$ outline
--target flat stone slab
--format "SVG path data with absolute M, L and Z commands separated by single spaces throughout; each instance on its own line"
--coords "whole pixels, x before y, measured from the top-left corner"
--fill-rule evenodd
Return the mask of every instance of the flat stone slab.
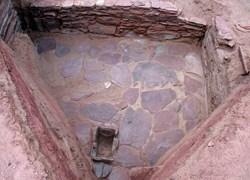
M 64 102 L 60 102 L 59 105 L 62 110 L 67 118 L 69 119 L 73 119 L 76 118 L 80 111 L 80 105 L 77 103 L 70 101 L 62 101 Z
M 188 96 L 187 98 L 183 100 L 182 105 L 183 106 L 182 113 L 183 119 L 189 121 L 196 120 L 198 119 L 201 112 L 202 104 L 201 102 L 197 97 L 193 96 Z
M 85 104 L 82 109 L 82 115 L 90 119 L 95 121 L 104 122 L 112 119 L 112 117 L 116 115 L 117 111 L 111 104 L 103 103 L 99 104 L 94 103 L 90 104 Z
M 79 53 L 87 52 L 90 48 L 92 44 L 92 41 L 88 38 L 84 39 L 83 41 L 79 46 L 77 50 Z
M 176 56 L 165 54 L 160 54 L 162 55 L 157 55 L 153 58 L 157 61 L 167 67 L 171 69 L 179 70 L 180 71 L 184 69 L 185 65 L 185 61 L 181 58 Z
M 92 138 L 92 128 L 90 124 L 88 123 L 80 122 L 82 123 L 78 123 L 74 125 L 74 132 L 75 132 L 77 137 L 81 144 L 86 145 L 91 142 Z
M 131 85 L 132 81 L 132 74 L 129 69 L 127 65 L 123 65 L 119 66 L 112 66 L 110 69 L 110 74 L 112 83 L 113 83 L 120 87 L 124 89 L 128 88 Z
M 37 48 L 38 55 L 39 54 L 40 54 L 44 53 L 48 51 L 55 50 L 56 48 L 56 42 L 55 38 L 51 37 L 52 38 L 41 38 L 37 39 L 34 41 Z
M 179 127 L 179 118 L 177 113 L 171 110 L 166 110 L 168 111 L 162 111 L 154 115 L 155 123 L 153 129 L 154 132 L 159 132 L 168 130 L 175 129 Z
M 129 180 L 129 170 L 127 168 L 119 166 L 115 166 L 112 171 L 108 178 L 110 179 L 108 180 Z
M 59 58 L 63 57 L 71 52 L 71 49 L 69 45 L 62 43 L 58 43 L 56 47 L 55 54 L 58 58 Z
M 100 71 L 104 70 L 104 67 L 102 63 L 95 61 L 85 61 L 84 64 L 84 69 L 87 71 Z
M 166 85 L 168 83 L 177 84 L 178 82 L 178 80 L 175 72 L 174 71 L 167 68 L 162 65 L 161 65 L 157 63 L 149 62 L 147 63 L 139 63 L 135 68 L 133 71 L 133 82 L 134 84 L 138 81 L 148 88 L 152 88 L 153 87 Z
M 94 46 L 90 46 L 88 50 L 88 54 L 91 58 L 95 58 L 98 57 L 98 56 L 102 50 L 100 47 Z
M 87 71 L 84 73 L 84 77 L 87 81 L 95 83 L 102 83 L 108 81 L 108 79 L 109 79 L 107 74 L 106 73 L 101 71 L 102 72 L 91 71 Z
M 125 113 L 125 115 L 120 125 L 120 133 L 119 138 L 120 144 L 124 144 L 134 146 L 132 147 L 140 148 L 146 141 L 149 136 L 150 133 L 152 120 L 150 114 L 145 111 L 142 109 L 137 109 L 135 112 L 132 108 L 128 108 Z
M 139 94 L 139 89 L 137 88 L 131 88 L 129 89 L 125 92 L 123 96 L 123 100 L 129 104 L 132 105 L 135 103 L 138 98 Z
M 127 146 L 123 145 L 121 146 L 120 146 L 117 153 L 116 158 L 115 160 L 123 165 L 127 167 L 138 167 L 143 166 L 143 161 L 140 159 L 139 152 L 138 150 L 132 147 Z
M 184 79 L 185 93 L 186 95 L 197 92 L 200 88 L 201 90 L 202 85 L 201 82 L 198 81 L 187 76 L 186 75 Z
M 107 64 L 113 65 L 118 63 L 119 61 L 120 63 L 121 54 L 117 53 L 111 54 L 113 53 L 104 53 L 99 56 L 99 61 L 103 62 Z
M 158 112 L 162 110 L 165 106 L 169 104 L 175 99 L 176 99 L 176 92 L 171 89 L 164 89 L 162 90 L 157 90 L 142 92 L 141 95 L 141 99 L 142 107 L 152 113 Z
M 203 72 L 203 68 L 202 64 L 201 57 L 195 53 L 189 53 L 185 56 L 185 60 L 186 64 L 185 67 L 186 72 L 190 73 L 195 74 L 202 77 L 204 76 Z
M 80 74 L 80 72 L 82 68 L 83 62 L 83 58 L 75 58 L 77 59 L 72 59 L 67 61 L 61 66 L 60 71 L 61 76 L 65 78 L 74 77 Z
M 103 25 L 98 23 L 94 23 L 96 24 L 90 25 L 89 24 L 88 28 L 91 33 L 102 34 L 111 34 L 109 35 L 115 34 L 116 30 L 116 26 L 111 26 Z
M 149 140 L 149 142 L 145 150 L 146 157 L 150 165 L 154 165 L 169 149 L 175 145 L 184 137 L 184 133 L 183 131 L 179 129 L 175 129 L 175 130 L 168 131 L 166 132 L 156 133 L 151 136 Z

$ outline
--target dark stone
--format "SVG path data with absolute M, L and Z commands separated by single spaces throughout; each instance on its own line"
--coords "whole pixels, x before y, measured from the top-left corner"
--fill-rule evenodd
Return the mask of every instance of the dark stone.
M 168 150 L 179 142 L 184 136 L 184 135 L 183 131 L 179 129 L 175 129 L 175 130 L 168 131 L 166 132 L 156 133 L 151 136 L 149 140 L 149 143 L 146 148 L 145 151 L 147 159 L 150 164 L 150 165 L 154 165 Z
M 173 103 L 168 107 L 175 112 L 179 112 L 180 111 L 182 106 L 181 105 L 178 101 L 177 101 Z
M 86 145 L 90 143 L 92 139 L 92 129 L 90 124 L 89 123 L 85 123 L 81 122 L 82 123 L 78 123 L 74 125 L 74 130 L 78 139 L 81 144 Z
M 116 26 L 111 26 L 103 25 L 98 23 L 94 23 L 96 24 L 90 25 L 89 24 L 88 28 L 91 33 L 102 34 L 111 34 L 109 35 L 115 34 L 116 30 Z
M 71 49 L 69 45 L 61 43 L 58 43 L 56 47 L 55 54 L 56 56 L 60 58 L 65 56 L 65 55 L 70 53 L 71 51 Z
M 82 115 L 85 116 L 90 119 L 95 121 L 104 122 L 112 119 L 112 118 L 117 112 L 117 110 L 111 105 L 106 103 L 98 104 L 92 103 L 94 104 L 85 104 L 82 109 Z
M 156 90 L 144 92 L 141 93 L 142 105 L 142 107 L 152 113 L 161 111 L 164 107 L 172 102 L 176 97 L 176 92 L 171 89 L 164 89 L 162 90 Z
M 198 119 L 201 112 L 201 107 L 202 109 L 201 102 L 197 97 L 193 96 L 188 96 L 187 98 L 183 100 L 182 105 L 183 106 L 182 113 L 183 119 L 188 121 L 192 120 L 196 120 Z
M 120 128 L 120 134 L 119 138 L 121 142 L 119 143 L 133 146 L 137 148 L 141 147 L 146 141 L 149 136 L 151 128 L 151 124 L 152 122 L 150 114 L 145 111 L 142 109 L 137 109 L 135 112 L 132 108 L 128 108 L 125 113 L 125 115 L 121 123 Z
M 131 57 L 127 55 L 123 55 L 122 58 L 122 62 L 124 63 L 128 63 L 132 62 L 132 58 Z
M 109 53 L 105 53 L 101 55 L 100 54 L 99 61 L 106 63 L 107 64 L 113 65 L 111 64 L 118 64 L 116 63 L 120 62 L 121 54 L 116 53 L 114 54 Z
M 78 75 L 79 75 L 80 71 L 81 71 L 83 62 L 83 58 L 80 58 L 76 59 L 72 59 L 67 61 L 61 66 L 60 71 L 61 76 L 65 78 L 74 77 Z
M 185 65 L 185 63 L 183 59 L 179 57 L 166 54 L 160 54 L 162 55 L 157 55 L 153 58 L 157 61 L 167 67 L 173 69 L 178 70 L 180 71 L 184 69 Z
M 98 56 L 102 49 L 98 47 L 94 46 L 90 46 L 89 50 L 88 51 L 88 55 L 92 58 L 94 58 Z
M 153 130 L 155 132 L 159 132 L 174 129 L 178 128 L 179 124 L 179 118 L 177 113 L 171 110 L 166 110 L 168 111 L 162 111 L 156 114 L 155 113 L 154 119 L 155 117 L 155 124 Z
M 95 174 L 97 178 L 104 178 L 108 176 L 112 170 L 112 166 L 108 164 L 106 164 L 102 162 L 96 162 L 94 163 L 95 167 Z
M 121 21 L 121 19 L 120 18 L 110 17 L 101 16 L 97 18 L 97 21 L 103 24 L 110 25 L 118 25 Z
M 104 72 L 87 71 L 86 71 L 84 75 L 84 78 L 89 81 L 95 83 L 102 83 L 108 80 L 108 75 Z
M 64 101 L 59 103 L 60 107 L 61 108 L 65 115 L 68 119 L 72 119 L 76 118 L 80 110 L 80 105 L 77 103 L 69 101 Z
M 103 168 L 102 178 L 103 177 L 104 178 L 108 176 L 110 174 L 112 170 L 112 166 L 107 164 L 105 164 Z
M 129 89 L 125 92 L 123 96 L 123 100 L 125 101 L 131 105 L 133 105 L 136 101 L 139 95 L 139 89 L 137 88 L 131 88 Z
M 143 162 L 140 158 L 138 150 L 135 149 L 135 148 L 127 146 L 122 145 L 122 146 L 119 147 L 116 157 L 116 161 L 127 167 L 138 167 L 143 166 Z
M 184 80 L 185 90 L 185 94 L 188 95 L 188 94 L 197 92 L 201 87 L 202 86 L 201 82 L 198 81 L 191 78 L 187 76 L 185 76 Z
M 39 54 L 41 54 L 48 51 L 55 50 L 56 48 L 56 42 L 55 38 L 41 38 L 37 39 L 34 41 L 37 48 L 38 55 Z
M 129 180 L 129 172 L 127 168 L 118 166 L 114 166 L 116 167 L 113 167 L 113 169 L 110 175 L 109 176 L 109 180 Z
M 132 75 L 127 65 L 123 65 L 121 66 L 112 66 L 110 70 L 111 81 L 118 86 L 124 89 L 125 89 L 131 85 L 132 81 Z
M 149 62 L 147 63 L 139 63 L 135 68 L 133 71 L 133 80 L 134 84 L 138 81 L 139 81 L 145 86 L 148 88 L 152 88 L 153 87 L 166 85 L 168 83 L 177 84 L 178 82 L 178 80 L 175 72 L 157 63 Z

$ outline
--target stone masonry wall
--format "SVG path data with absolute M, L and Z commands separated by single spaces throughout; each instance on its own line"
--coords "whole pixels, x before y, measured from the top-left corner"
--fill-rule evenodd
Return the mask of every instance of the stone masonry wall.
M 184 38 L 200 39 L 204 36 L 206 29 L 206 23 L 202 20 L 195 17 L 186 18 L 180 17 L 181 11 L 177 6 L 169 2 L 165 2 L 157 1 L 147 2 L 113 1 L 103 2 L 103 3 L 91 1 L 87 4 L 86 1 L 76 1 L 72 2 L 68 1 L 61 3 L 50 1 L 43 1 L 34 3 L 28 8 L 32 15 L 30 22 L 30 27 L 40 31 L 59 32 L 67 33 L 74 32 L 80 32 L 100 34 L 122 36 L 133 33 L 146 35 L 148 37 L 159 40 L 168 40 Z
M 6 42 L 8 42 L 11 38 L 13 33 L 20 31 L 21 27 L 19 19 L 15 10 L 12 4 L 11 0 L 1 0 L 0 3 L 0 37 Z

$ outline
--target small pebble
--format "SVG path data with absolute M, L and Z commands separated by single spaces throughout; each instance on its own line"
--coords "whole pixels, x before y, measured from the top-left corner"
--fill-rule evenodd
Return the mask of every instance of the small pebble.
M 111 86 L 111 82 L 105 82 L 104 85 L 106 89 L 109 89 Z

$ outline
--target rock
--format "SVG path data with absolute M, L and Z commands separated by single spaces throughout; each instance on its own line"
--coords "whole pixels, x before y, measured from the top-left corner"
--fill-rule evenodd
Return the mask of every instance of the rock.
M 75 124 L 73 128 L 74 128 L 74 132 L 76 133 L 77 138 L 81 144 L 86 145 L 90 143 L 92 139 L 92 129 L 90 124 L 88 123 L 83 122 Z
M 88 51 L 88 55 L 92 58 L 94 58 L 98 56 L 102 49 L 98 47 L 94 46 L 90 46 L 89 50 Z
M 131 57 L 127 55 L 123 55 L 122 58 L 122 62 L 125 63 L 131 63 L 132 62 L 132 58 Z
M 61 101 L 59 105 L 62 110 L 67 118 L 69 119 L 73 119 L 76 118 L 80 110 L 80 105 L 77 103 L 70 101 L 63 101 L 62 103 Z
M 131 85 L 132 81 L 132 75 L 127 65 L 115 66 L 113 65 L 110 70 L 110 74 L 112 83 L 113 83 L 122 88 L 125 89 Z
M 108 75 L 104 72 L 100 71 L 102 72 L 88 71 L 86 71 L 84 74 L 84 78 L 90 82 L 97 83 L 102 83 L 108 81 Z
M 219 44 L 228 46 L 233 47 L 235 44 L 234 38 L 234 34 L 233 32 L 226 23 L 223 19 L 222 17 L 218 16 L 216 16 L 215 19 L 215 25 L 217 32 L 217 37 L 216 37 Z
M 92 41 L 88 38 L 87 38 L 85 39 L 84 39 L 82 43 L 79 45 L 78 50 L 79 53 L 87 52 L 91 46 L 92 45 Z
M 186 131 L 188 132 L 195 128 L 195 126 L 196 128 L 199 123 L 200 122 L 198 118 L 197 120 L 194 120 L 186 122 L 185 127 L 186 127 Z
M 240 57 L 240 59 L 242 62 L 244 70 L 245 71 L 244 74 L 248 74 L 250 71 L 250 52 L 248 48 L 243 46 L 240 46 L 238 50 Z
M 200 88 L 201 90 L 202 85 L 201 82 L 198 81 L 191 78 L 187 76 L 186 75 L 184 79 L 185 93 L 186 95 L 197 92 Z
M 116 30 L 116 26 L 111 26 L 103 25 L 98 23 L 94 23 L 96 24 L 90 25 L 89 24 L 88 28 L 91 33 L 102 34 L 107 34 L 111 35 L 115 34 Z
M 155 55 L 160 55 L 165 53 L 167 49 L 165 45 L 163 44 L 159 44 L 161 45 L 157 45 L 154 52 Z
M 116 161 L 127 167 L 132 167 L 143 166 L 143 162 L 140 158 L 139 153 L 135 148 L 123 145 L 119 147 L 116 157 Z
M 175 112 L 179 112 L 180 111 L 182 106 L 181 105 L 178 101 L 174 102 L 168 107 Z
M 101 16 L 97 18 L 97 21 L 100 23 L 108 25 L 116 25 L 120 24 L 121 20 L 120 18 L 113 17 Z
M 136 101 L 139 95 L 139 89 L 137 88 L 131 88 L 127 90 L 124 94 L 122 99 L 131 105 L 133 105 Z
M 65 56 L 65 55 L 70 53 L 71 51 L 71 49 L 69 45 L 61 43 L 58 43 L 56 47 L 55 54 L 56 56 L 60 58 Z
M 183 59 L 179 57 L 166 54 L 160 54 L 162 55 L 158 55 L 154 57 L 155 60 L 167 67 L 173 69 L 178 70 L 180 71 L 184 69 L 185 65 L 185 63 Z
M 104 70 L 104 66 L 102 65 L 103 64 L 95 61 L 85 61 L 84 64 L 84 69 L 87 71 L 100 71 Z
M 82 70 L 83 58 L 78 58 L 76 59 L 72 59 L 67 61 L 61 66 L 60 71 L 61 76 L 65 78 L 74 77 L 80 74 L 81 68 Z
M 168 54 L 174 56 L 178 56 L 182 58 L 186 56 L 187 53 L 190 48 L 190 44 L 182 43 L 170 43 L 166 44 L 166 54 Z
M 110 175 L 109 176 L 109 180 L 129 180 L 129 172 L 127 168 L 118 166 L 114 166 L 116 167 L 113 167 L 113 169 Z
M 200 100 L 194 96 L 188 96 L 187 98 L 183 100 L 182 105 L 183 106 L 182 113 L 183 119 L 187 121 L 197 120 L 198 119 L 201 112 L 202 105 Z
M 185 56 L 186 66 L 185 68 L 186 72 L 190 73 L 195 74 L 201 77 L 204 77 L 202 62 L 200 55 L 199 55 L 195 53 L 189 53 Z
M 143 61 L 147 61 L 148 58 L 146 54 L 146 50 L 139 48 L 133 47 L 130 53 L 127 53 L 128 56 L 132 58 L 131 59 L 137 62 Z
M 245 32 L 249 32 L 250 30 L 250 20 L 248 19 L 244 19 L 246 20 L 242 20 L 238 21 L 237 25 L 236 23 L 236 28 L 240 31 Z
M 38 55 L 39 54 L 40 54 L 44 53 L 48 51 L 55 50 L 56 48 L 56 42 L 55 38 L 39 38 L 34 41 L 37 48 Z
M 90 119 L 95 121 L 104 122 L 112 119 L 114 115 L 118 112 L 117 111 L 112 105 L 106 103 L 98 104 L 93 103 L 91 104 L 85 104 L 82 109 L 82 115 Z
M 149 142 L 145 150 L 146 155 L 147 159 L 150 164 L 150 165 L 154 165 L 168 150 L 179 142 L 184 136 L 184 135 L 183 131 L 179 129 L 175 129 L 175 130 L 168 131 L 166 132 L 156 133 L 151 136 L 149 140 Z
M 117 40 L 115 39 L 109 39 L 106 41 L 105 42 L 103 49 L 105 52 L 115 52 L 117 49 Z
M 114 64 L 118 64 L 116 63 L 120 62 L 121 54 L 116 53 L 114 54 L 109 53 L 105 53 L 101 55 L 100 54 L 99 61 L 103 62 L 107 64 L 113 65 Z
M 111 172 L 112 170 L 112 166 L 107 164 L 105 164 L 103 168 L 103 172 L 102 177 L 104 178 L 108 176 Z
M 133 71 L 133 82 L 134 84 L 138 81 L 142 83 L 142 85 L 147 86 L 145 87 L 149 88 L 160 86 L 163 86 L 167 84 L 168 83 L 177 84 L 178 82 L 178 80 L 175 72 L 157 63 L 149 62 L 147 63 L 139 63 L 135 68 Z
M 76 101 L 78 101 L 89 97 L 93 95 L 95 93 L 91 91 L 87 91 L 89 92 L 76 92 L 71 94 L 71 100 Z
M 150 114 L 145 111 L 142 109 L 137 109 L 135 112 L 132 108 L 128 108 L 125 113 L 125 115 L 120 125 L 120 134 L 119 136 L 120 144 L 123 144 L 130 145 L 137 148 L 141 147 L 146 141 L 149 136 L 151 128 L 151 124 L 152 122 Z
M 176 97 L 176 92 L 171 89 L 164 89 L 162 90 L 157 90 L 142 92 L 141 95 L 142 102 L 142 107 L 152 113 L 161 111 L 164 107 L 172 102 Z
M 174 129 L 178 128 L 179 124 L 179 118 L 177 113 L 171 110 L 166 110 L 168 111 L 162 111 L 158 113 L 156 113 L 154 117 L 155 120 L 155 124 L 153 130 L 155 132 L 159 132 Z
M 147 31 L 147 33 L 149 38 L 161 41 L 170 40 L 178 39 L 182 36 L 181 35 L 180 33 L 167 31 L 153 32 Z

